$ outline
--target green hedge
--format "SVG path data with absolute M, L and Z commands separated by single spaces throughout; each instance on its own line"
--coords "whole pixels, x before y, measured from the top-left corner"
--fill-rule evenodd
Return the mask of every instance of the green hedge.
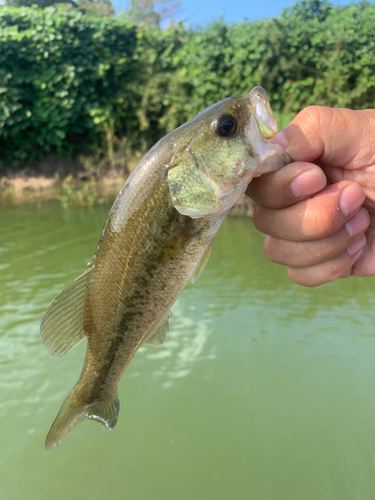
M 185 28 L 179 25 L 162 32 L 147 26 L 137 26 L 122 18 L 90 18 L 75 11 L 50 7 L 45 9 L 0 7 L 0 157 L 9 161 L 37 158 L 50 151 L 66 155 L 73 155 L 88 150 L 100 150 L 103 133 L 109 131 L 119 137 L 128 137 L 134 147 L 145 148 L 166 132 L 173 129 L 210 104 L 231 95 L 247 93 L 255 84 L 267 88 L 274 110 L 281 112 L 293 113 L 310 104 L 362 108 L 375 107 L 375 5 L 367 2 L 340 7 L 319 1 L 301 1 L 287 9 L 277 18 L 231 25 L 219 22 L 200 28 Z
M 221 23 L 215 23 L 205 28 L 188 33 L 188 41 L 174 53 L 168 92 L 162 94 L 166 105 L 161 118 L 161 124 L 169 130 L 195 114 L 208 105 L 227 96 L 247 93 L 253 86 L 262 85 L 269 94 L 273 109 L 284 113 L 297 112 L 305 106 L 313 104 L 344 107 L 361 108 L 375 107 L 375 5 L 368 3 L 351 5 L 343 8 L 333 7 L 326 2 L 300 2 L 284 11 L 280 17 L 261 21 L 245 22 L 231 26 Z M 158 90 L 154 87 L 148 91 L 158 95 Z
M 87 18 L 75 10 L 27 8 L 3 8 L 0 12 L 0 148 L 3 156 L 10 158 L 29 159 L 55 149 L 59 153 L 71 154 L 88 147 L 99 147 L 103 125 L 110 122 L 118 134 L 125 134 L 138 124 L 136 113 L 139 95 L 134 84 L 134 75 L 139 74 L 139 62 L 136 56 L 139 30 L 124 19 Z

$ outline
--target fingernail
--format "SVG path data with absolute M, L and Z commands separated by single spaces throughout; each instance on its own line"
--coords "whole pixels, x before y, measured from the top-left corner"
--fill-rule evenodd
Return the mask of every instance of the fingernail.
M 364 246 L 366 243 L 366 237 L 363 235 L 351 245 L 347 248 L 347 252 L 352 256 L 359 252 Z
M 360 234 L 366 230 L 370 223 L 368 212 L 363 209 L 362 208 L 359 212 L 346 222 L 345 227 L 350 237 L 354 237 Z
M 275 137 L 269 140 L 270 143 L 272 144 L 276 144 L 280 145 L 283 149 L 286 149 L 288 145 L 288 142 L 286 136 L 283 131 L 280 131 Z
M 359 186 L 352 184 L 345 188 L 340 197 L 340 207 L 344 215 L 348 216 L 361 206 L 364 201 L 365 197 L 363 191 Z
M 326 183 L 326 179 L 322 171 L 320 174 L 318 171 L 309 171 L 301 174 L 296 177 L 291 183 L 291 189 L 294 196 L 298 198 L 308 196 L 316 193 L 320 191 L 325 187 Z

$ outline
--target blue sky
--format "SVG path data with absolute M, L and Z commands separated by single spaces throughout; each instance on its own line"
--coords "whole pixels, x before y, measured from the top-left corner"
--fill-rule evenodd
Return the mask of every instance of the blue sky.
M 244 20 L 246 17 L 250 20 L 259 19 L 272 16 L 277 16 L 288 6 L 296 2 L 289 0 L 199 0 L 181 0 L 181 13 L 179 17 L 189 23 L 204 24 L 218 18 L 222 15 L 225 21 L 231 23 Z M 115 7 L 120 10 L 124 10 L 127 4 L 127 0 L 113 0 Z M 351 3 L 347 0 L 330 0 L 335 4 L 342 4 Z

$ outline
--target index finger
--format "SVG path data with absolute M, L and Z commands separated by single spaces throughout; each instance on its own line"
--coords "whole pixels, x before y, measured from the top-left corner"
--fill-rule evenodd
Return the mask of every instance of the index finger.
M 293 162 L 276 171 L 253 179 L 249 185 L 246 194 L 258 204 L 270 208 L 283 208 L 292 205 L 297 202 L 322 190 L 326 185 L 327 180 L 323 171 L 317 166 L 313 164 L 304 162 Z

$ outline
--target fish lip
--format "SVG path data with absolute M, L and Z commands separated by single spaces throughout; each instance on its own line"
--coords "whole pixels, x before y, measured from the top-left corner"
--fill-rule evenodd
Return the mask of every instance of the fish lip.
M 252 89 L 246 96 L 246 99 L 250 106 L 252 116 L 254 116 L 259 132 L 263 139 L 268 140 L 274 137 L 277 133 L 278 129 L 275 117 L 267 97 L 267 93 L 263 87 L 257 86 Z

